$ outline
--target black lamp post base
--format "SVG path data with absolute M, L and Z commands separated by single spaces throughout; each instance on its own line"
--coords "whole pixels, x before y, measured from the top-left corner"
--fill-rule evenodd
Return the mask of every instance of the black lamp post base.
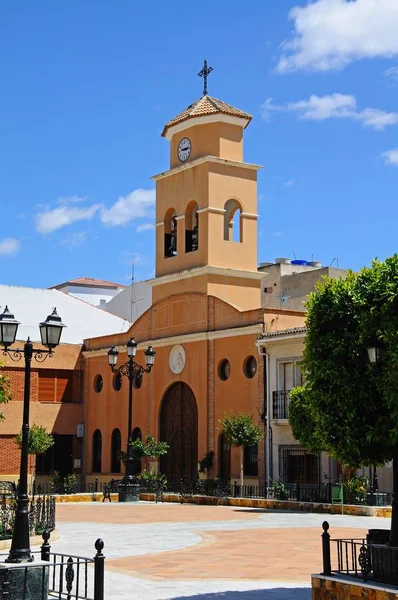
M 122 481 L 119 485 L 119 491 L 118 502 L 124 502 L 131 503 L 139 501 L 140 488 L 140 484 L 135 482 L 126 482 Z
M 35 600 L 39 598 L 45 600 L 48 598 L 49 577 L 49 563 L 40 560 L 33 563 L 0 563 L 0 588 L 2 591 L 1 598 L 11 597 L 14 600 Z

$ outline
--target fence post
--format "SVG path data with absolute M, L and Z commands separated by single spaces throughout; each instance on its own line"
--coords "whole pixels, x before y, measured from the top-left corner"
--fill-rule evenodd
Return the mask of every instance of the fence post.
M 95 492 L 99 491 L 98 490 L 98 478 L 95 478 Z
M 44 540 L 42 545 L 41 546 L 41 560 L 49 562 L 50 560 L 50 553 L 51 547 L 49 543 L 50 535 L 49 529 L 45 529 L 42 535 L 43 540 Z
M 296 483 L 296 499 L 299 503 L 300 499 L 300 485 L 298 480 Z
M 323 566 L 323 575 L 327 576 L 331 576 L 331 566 L 330 543 L 330 534 L 328 533 L 329 527 L 329 523 L 325 520 L 322 525 L 323 530 L 322 537 L 322 544 Z
M 97 552 L 94 558 L 95 567 L 94 576 L 94 600 L 104 600 L 104 562 L 105 558 L 102 552 L 104 545 L 104 541 L 100 538 L 96 540 L 95 545 Z

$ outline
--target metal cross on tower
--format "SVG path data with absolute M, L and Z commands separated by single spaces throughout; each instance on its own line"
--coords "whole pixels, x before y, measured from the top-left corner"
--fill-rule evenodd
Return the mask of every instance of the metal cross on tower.
M 213 68 L 212 67 L 207 65 L 207 61 L 205 58 L 204 63 L 204 65 L 200 72 L 199 71 L 198 76 L 203 77 L 204 81 L 204 86 L 203 93 L 204 97 L 208 93 L 207 88 L 207 81 L 208 75 L 212 72 Z

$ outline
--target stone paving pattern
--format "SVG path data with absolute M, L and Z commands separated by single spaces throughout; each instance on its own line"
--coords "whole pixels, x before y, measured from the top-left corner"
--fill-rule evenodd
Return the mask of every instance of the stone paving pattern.
M 310 600 L 311 573 L 321 572 L 321 524 L 325 518 L 329 521 L 331 537 L 363 538 L 369 528 L 387 528 L 390 522 L 382 518 L 287 512 L 235 507 L 143 503 L 126 505 L 114 503 L 63 504 L 57 506 L 57 528 L 61 535 L 53 545 L 53 550 L 85 556 L 93 556 L 95 538 L 102 537 L 105 543 L 106 600 L 177 600 L 182 597 L 197 600 Z

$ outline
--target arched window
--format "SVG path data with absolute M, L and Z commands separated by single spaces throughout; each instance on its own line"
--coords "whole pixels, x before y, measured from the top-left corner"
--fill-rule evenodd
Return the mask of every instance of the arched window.
M 121 431 L 117 428 L 112 431 L 111 446 L 111 473 L 120 473 L 121 469 L 120 453 L 121 449 Z
M 166 213 L 164 220 L 164 257 L 172 257 L 177 255 L 177 216 L 176 212 L 174 208 L 170 208 Z
M 142 440 L 142 433 L 140 428 L 139 427 L 135 427 L 132 432 L 132 441 L 138 440 L 136 439 Z M 142 470 L 141 459 L 135 459 L 134 462 L 134 474 L 140 474 Z
M 185 220 L 185 246 L 186 252 L 189 252 L 197 250 L 199 246 L 199 222 L 198 207 L 197 202 L 193 201 L 188 204 L 186 211 Z
M 233 199 L 230 199 L 225 203 L 224 208 L 225 211 L 224 216 L 224 240 L 228 241 L 241 242 L 243 241 L 242 236 L 242 227 L 241 218 L 242 208 L 238 201 Z
M 244 449 L 244 475 L 249 476 L 258 476 L 258 444 L 251 446 L 246 446 Z
M 92 443 L 92 473 L 101 473 L 102 467 L 102 435 L 100 430 L 96 429 L 93 434 Z

